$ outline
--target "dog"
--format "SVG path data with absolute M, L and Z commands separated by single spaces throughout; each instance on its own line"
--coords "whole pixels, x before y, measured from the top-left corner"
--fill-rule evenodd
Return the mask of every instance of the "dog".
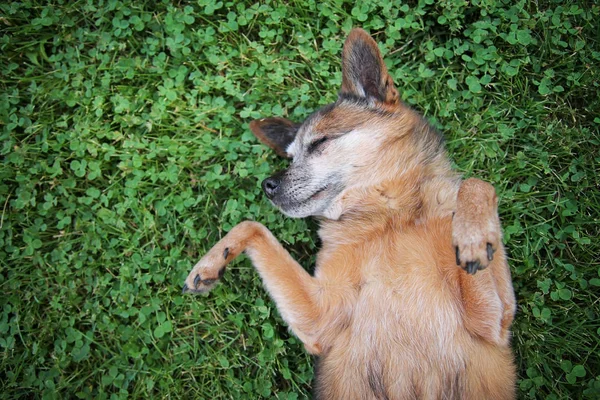
M 515 298 L 501 234 L 495 189 L 488 183 L 473 178 L 464 180 L 452 169 L 440 134 L 402 101 L 374 40 L 362 29 L 353 29 L 345 42 L 342 55 L 342 83 L 337 101 L 316 111 L 300 124 L 281 118 L 268 118 L 250 122 L 250 128 L 258 139 L 292 161 L 290 167 L 262 181 L 262 189 L 273 204 L 289 217 L 316 217 L 320 224 L 319 235 L 322 242 L 312 277 L 287 252 L 268 229 L 259 223 L 247 221 L 234 226 L 194 267 L 185 281 L 183 292 L 204 293 L 212 289 L 224 273 L 226 265 L 244 251 L 251 260 L 285 322 L 310 353 L 318 356 L 313 391 L 315 399 L 511 399 L 515 397 L 515 367 L 510 345 L 510 328 L 515 312 Z

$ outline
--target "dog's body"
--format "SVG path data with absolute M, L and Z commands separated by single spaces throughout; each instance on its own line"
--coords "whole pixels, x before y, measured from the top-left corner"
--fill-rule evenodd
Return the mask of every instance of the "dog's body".
M 245 251 L 262 277 L 282 316 L 310 352 L 320 356 L 315 381 L 315 397 L 326 399 L 514 399 L 515 371 L 509 346 L 510 328 L 515 309 L 515 300 L 500 234 L 496 196 L 492 186 L 476 179 L 463 180 L 451 170 L 440 136 L 416 113 L 401 103 L 374 41 L 362 30 L 354 29 L 345 43 L 343 57 L 343 85 L 337 102 L 316 112 L 300 126 L 278 117 L 252 122 L 251 128 L 258 138 L 282 155 L 294 157 L 289 169 L 264 181 L 263 188 L 273 203 L 289 216 L 302 217 L 310 215 L 320 217 L 322 248 L 318 255 L 314 277 L 309 275 L 261 224 L 246 221 L 233 228 L 194 268 L 186 280 L 184 291 L 203 292 L 210 290 L 221 276 L 226 264 Z

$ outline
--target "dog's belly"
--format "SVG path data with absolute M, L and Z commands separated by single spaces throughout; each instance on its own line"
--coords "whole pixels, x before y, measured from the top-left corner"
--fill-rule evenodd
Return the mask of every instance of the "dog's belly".
M 399 359 L 398 363 L 406 364 L 413 360 L 418 360 L 418 364 L 433 364 L 438 365 L 440 361 L 452 362 L 449 358 L 462 359 L 462 351 L 458 345 L 466 334 L 462 318 L 462 306 L 456 273 L 462 272 L 453 263 L 449 224 L 441 223 L 427 229 L 417 229 L 396 236 L 397 241 L 392 245 L 392 249 L 370 259 L 369 264 L 362 268 L 363 281 L 353 309 L 349 331 L 350 337 L 358 342 L 364 342 L 364 346 L 381 346 L 392 349 L 394 354 L 403 354 L 403 356 L 393 356 Z
M 465 369 L 468 362 L 468 348 L 473 342 L 463 325 L 458 290 L 445 275 L 439 248 L 434 248 L 437 240 L 426 240 L 416 231 L 398 237 L 398 244 L 390 251 L 379 251 L 380 256 L 370 258 L 369 264 L 363 267 L 363 280 L 347 327 L 334 343 L 330 351 L 321 362 L 319 384 L 323 389 L 332 390 L 322 398 L 366 399 L 398 399 L 461 398 L 465 383 Z M 448 249 L 441 249 L 451 255 L 451 248 L 448 242 Z
M 456 343 L 457 335 L 464 333 L 460 312 L 457 305 L 445 294 L 424 290 L 423 285 L 418 284 L 404 285 L 397 288 L 391 288 L 387 284 L 371 283 L 361 289 L 361 293 L 354 309 L 349 331 L 351 339 L 362 342 L 367 346 L 386 346 L 402 353 L 415 353 L 427 359 L 440 360 Z
M 451 300 L 442 295 L 420 288 L 418 284 L 404 286 L 399 290 L 375 283 L 365 288 L 364 293 L 357 305 L 349 333 L 349 357 L 362 361 L 370 388 L 377 387 L 385 388 L 386 398 L 439 398 L 440 393 L 446 393 L 449 398 L 457 398 L 451 394 L 459 394 L 465 377 L 464 372 L 466 358 L 463 346 L 467 334 L 462 326 L 459 311 Z M 361 313 L 369 318 L 360 318 Z
M 323 387 L 330 386 L 334 390 L 322 398 L 359 399 L 435 399 L 440 398 L 459 399 L 464 390 L 466 358 L 463 345 L 466 333 L 461 327 L 459 314 L 450 301 L 438 298 L 423 298 L 426 294 L 418 291 L 416 286 L 407 289 L 402 293 L 384 284 L 370 283 L 362 289 L 349 327 L 341 334 L 328 355 L 324 357 L 320 371 L 323 376 L 319 378 Z

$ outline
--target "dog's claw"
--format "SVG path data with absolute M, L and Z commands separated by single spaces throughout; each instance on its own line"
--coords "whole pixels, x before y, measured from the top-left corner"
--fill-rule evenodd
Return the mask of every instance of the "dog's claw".
M 487 243 L 487 248 L 486 246 L 487 251 L 487 255 L 488 261 L 492 261 L 493 259 L 494 250 L 491 243 Z
M 198 273 L 194 279 L 193 284 L 194 282 L 195 289 L 198 289 L 198 286 L 201 281 L 202 281 L 200 276 Z
M 230 248 L 226 247 L 223 253 L 223 256 L 225 260 L 228 258 L 229 253 L 229 249 Z
M 467 262 L 466 265 L 465 269 L 468 274 L 472 274 L 472 270 L 474 262 Z
M 460 255 L 459 248 L 457 245 L 455 248 L 456 263 L 459 267 L 461 263 L 460 260 Z
M 187 285 L 188 284 L 184 284 L 183 288 L 182 289 L 182 294 L 185 294 L 189 289 Z
M 479 261 L 476 261 L 472 262 L 467 262 L 466 265 L 466 271 L 469 275 L 470 274 L 474 275 L 480 267 L 480 263 Z

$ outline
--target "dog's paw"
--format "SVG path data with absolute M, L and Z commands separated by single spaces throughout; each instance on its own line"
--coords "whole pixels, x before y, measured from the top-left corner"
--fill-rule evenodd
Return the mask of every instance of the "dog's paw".
M 494 253 L 500 244 L 501 232 L 497 209 L 497 199 L 494 188 L 489 184 L 476 179 L 470 179 L 462 183 L 459 193 L 457 203 L 457 210 L 453 216 L 452 227 L 452 241 L 456 254 L 456 264 L 470 274 L 474 274 L 479 270 L 485 269 L 493 259 Z
M 209 292 L 218 282 L 224 275 L 228 262 L 233 258 L 230 249 L 226 247 L 220 251 L 217 245 L 210 250 L 194 267 L 186 279 L 181 293 L 194 293 L 196 294 Z

